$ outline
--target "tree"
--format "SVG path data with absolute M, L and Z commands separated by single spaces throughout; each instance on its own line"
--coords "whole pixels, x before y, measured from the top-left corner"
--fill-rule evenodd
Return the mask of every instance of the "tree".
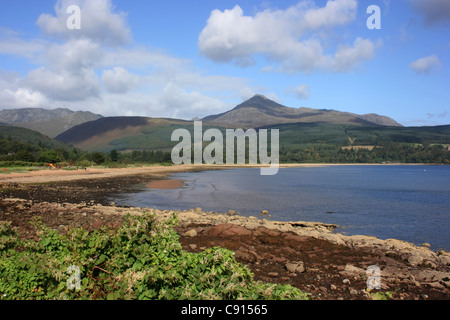
M 110 157 L 112 162 L 117 162 L 119 157 L 119 154 L 117 150 L 115 149 L 113 149 L 110 153 Z
M 48 150 L 43 152 L 39 155 L 38 160 L 40 162 L 50 163 L 54 163 L 59 161 L 59 157 L 56 151 L 52 150 Z
M 104 154 L 100 152 L 94 152 L 91 156 L 91 161 L 95 162 L 98 166 L 99 165 L 105 162 L 106 159 Z

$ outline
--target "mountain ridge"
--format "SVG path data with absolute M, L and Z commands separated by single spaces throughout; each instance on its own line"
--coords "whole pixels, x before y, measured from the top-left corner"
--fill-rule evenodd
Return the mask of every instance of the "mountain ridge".
M 238 105 L 231 110 L 215 115 L 211 115 L 203 118 L 202 120 L 214 123 L 233 125 L 240 125 L 246 127 L 255 127 L 275 124 L 305 122 L 314 122 L 340 124 L 353 124 L 391 126 L 403 126 L 387 116 L 382 116 L 374 113 L 363 115 L 358 115 L 353 113 L 327 109 L 297 108 L 288 107 L 280 104 L 262 95 L 258 94 Z
M 104 116 L 87 111 L 73 111 L 67 108 L 48 109 L 40 108 L 22 108 L 20 109 L 10 109 L 0 110 L 0 122 L 29 129 L 34 130 L 53 138 L 65 131 L 77 125 L 90 121 L 96 120 Z

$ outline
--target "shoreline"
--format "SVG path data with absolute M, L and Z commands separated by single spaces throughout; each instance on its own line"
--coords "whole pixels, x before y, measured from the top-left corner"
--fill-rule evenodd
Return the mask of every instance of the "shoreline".
M 134 182 L 119 183 L 120 189 L 106 190 L 103 193 L 108 195 L 143 191 L 144 189 L 160 189 L 164 190 L 177 189 L 181 188 L 185 184 L 184 180 L 169 178 L 176 173 L 201 171 L 234 169 L 243 168 L 259 168 L 264 165 L 203 165 L 152 166 L 148 167 L 120 168 L 90 168 L 86 171 L 82 170 L 62 171 L 64 170 L 52 170 L 48 169 L 23 173 L 12 173 L 9 175 L 0 175 L 0 188 L 2 184 L 9 185 L 39 185 L 64 183 L 80 181 L 86 181 L 86 184 L 93 180 L 110 179 L 134 177 L 139 179 Z M 354 166 L 355 164 L 282 164 L 279 169 L 288 168 L 304 168 L 338 166 Z M 409 165 L 417 166 L 425 164 L 356 164 L 358 166 L 386 166 Z M 347 237 L 371 237 L 379 240 L 376 236 L 356 235 L 346 235 L 338 231 L 337 234 Z M 89 200 L 92 202 L 115 206 L 115 202 L 107 201 Z M 313 222 L 299 221 L 302 223 L 307 223 L 326 224 L 319 222 Z M 137 189 L 133 185 L 142 185 L 141 189 Z M 340 225 L 334 225 L 334 229 L 341 227 Z M 122 188 L 130 186 L 134 187 L 128 189 Z M 443 251 L 450 252 L 446 250 L 441 249 L 435 251 Z M 283 223 L 286 221 L 278 221 L 278 223 Z M 398 241 L 408 242 L 403 240 L 398 239 Z M 194 210 L 191 208 L 185 208 L 188 210 Z M 415 244 L 411 243 L 412 246 L 418 246 Z M 381 240 L 382 242 L 391 239 Z
M 366 299 L 364 269 L 371 265 L 380 265 L 383 281 L 382 291 L 401 290 L 396 299 L 421 299 L 426 296 L 450 299 L 450 253 L 442 250 L 434 252 L 428 246 L 418 246 L 405 241 L 394 239 L 383 240 L 372 236 L 346 235 L 334 232 L 338 225 L 299 221 L 289 222 L 273 221 L 260 218 L 203 211 L 199 208 L 188 210 L 178 211 L 180 240 L 185 250 L 197 252 L 209 246 L 225 246 L 236 253 L 236 258 L 250 266 L 259 279 L 295 284 L 317 296 L 328 299 Z M 142 214 L 142 210 L 153 212 L 160 220 L 170 217 L 175 211 L 132 207 L 118 207 L 105 200 L 107 194 L 129 192 L 132 185 L 141 184 L 169 188 L 182 182 L 178 181 L 167 183 L 167 177 L 175 172 L 197 171 L 236 168 L 236 166 L 219 166 L 192 165 L 188 166 L 130 168 L 120 169 L 98 169 L 72 173 L 59 170 L 50 170 L 41 175 L 37 172 L 0 176 L 0 221 L 12 221 L 27 234 L 32 233 L 28 222 L 39 214 L 56 230 L 64 230 L 79 225 L 95 229 L 102 225 L 117 226 L 126 214 Z M 305 264 L 305 271 L 296 275 L 286 270 L 286 264 L 299 261 Z M 282 167 L 313 167 L 330 165 L 302 164 Z M 346 289 L 341 291 L 340 286 Z
M 17 173 L 13 172 L 0 174 L 0 183 L 22 183 L 26 184 L 37 183 L 43 183 L 63 181 L 70 181 L 82 179 L 90 179 L 105 178 L 132 175 L 151 175 L 165 177 L 173 173 L 196 171 L 250 168 L 256 168 L 269 167 L 266 165 L 256 165 L 250 164 L 243 165 L 229 164 L 216 165 L 200 164 L 201 165 L 192 164 L 190 165 L 159 166 L 129 167 L 131 168 L 99 168 L 95 167 L 84 170 L 68 170 L 46 169 L 31 171 L 24 173 Z M 349 163 L 330 164 L 312 163 L 307 163 L 303 164 L 280 164 L 278 168 L 302 168 L 340 166 L 432 166 L 441 164 L 403 163 L 388 163 L 384 164 L 364 163 L 359 163 L 355 164 Z
M 235 259 L 249 267 L 255 278 L 269 283 L 290 284 L 297 287 L 317 300 L 373 300 L 371 293 L 388 293 L 393 300 L 450 300 L 450 253 L 444 251 L 434 252 L 427 247 L 419 247 L 404 241 L 393 239 L 382 240 L 375 237 L 365 236 L 350 236 L 334 233 L 335 225 L 311 222 L 281 222 L 242 216 L 203 211 L 199 208 L 181 211 L 164 210 L 133 207 L 128 208 L 102 205 L 93 203 L 54 203 L 12 198 L 0 199 L 0 221 L 10 221 L 22 237 L 36 240 L 40 237 L 29 223 L 37 216 L 49 227 L 63 234 L 72 228 L 82 227 L 89 231 L 99 230 L 103 227 L 119 228 L 127 215 L 153 214 L 159 222 L 169 219 L 176 213 L 178 222 L 174 229 L 179 235 L 180 243 L 184 250 L 197 253 L 211 247 L 224 247 L 234 252 Z M 381 288 L 367 292 L 367 271 L 370 266 L 378 266 L 381 272 Z

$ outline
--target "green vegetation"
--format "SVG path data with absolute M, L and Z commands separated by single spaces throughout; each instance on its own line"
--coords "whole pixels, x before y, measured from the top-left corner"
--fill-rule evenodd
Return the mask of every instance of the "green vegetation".
M 0 222 L 0 300 L 31 299 L 68 299 L 72 300 L 85 299 L 131 299 L 136 300 L 155 299 L 159 300 L 204 299 L 306 299 L 306 294 L 291 286 L 271 284 L 255 281 L 252 274 L 246 266 L 235 261 L 232 251 L 220 248 L 212 248 L 199 253 L 191 253 L 183 251 L 173 227 L 177 222 L 176 215 L 164 222 L 157 222 L 153 215 L 146 213 L 142 216 L 128 216 L 124 224 L 116 229 L 104 227 L 99 230 L 89 232 L 81 228 L 70 229 L 65 235 L 50 229 L 38 220 L 33 223 L 40 231 L 40 241 L 23 241 L 8 223 Z
M 325 124 L 287 124 L 289 125 L 274 126 L 273 128 L 279 127 L 280 133 L 280 163 L 377 163 L 390 162 L 413 163 L 429 163 L 450 164 L 450 153 L 443 147 L 450 142 L 450 126 L 422 127 L 390 127 L 368 126 L 356 126 Z M 362 148 L 358 146 L 370 146 L 372 150 Z
M 140 163 L 146 164 L 165 163 L 170 163 L 171 159 L 170 152 L 156 151 L 144 151 L 124 152 L 120 153 L 115 149 L 107 153 L 97 151 L 89 152 L 78 149 L 64 144 L 49 138 L 39 133 L 27 129 L 16 127 L 0 125 L 0 167 L 10 169 L 14 167 L 41 167 L 50 164 L 67 168 L 82 167 L 88 167 L 94 165 L 105 165 L 109 166 L 126 165 Z M 11 170 L 1 172 L 8 174 Z
M 309 123 L 274 125 L 266 129 L 280 129 L 280 163 L 390 163 L 388 162 L 450 164 L 450 153 L 448 149 L 450 142 L 450 126 L 422 127 L 388 127 Z M 179 142 L 171 140 L 171 133 L 176 129 L 183 128 L 193 132 L 192 123 L 184 124 L 164 124 L 144 127 L 138 135 L 110 141 L 108 148 L 87 152 L 61 143 L 27 129 L 17 128 L 6 131 L 4 126 L 0 126 L 0 167 L 21 166 L 41 166 L 47 163 L 52 163 L 86 167 L 94 165 L 101 165 L 116 167 L 132 165 L 171 164 L 171 149 Z M 209 125 L 203 125 L 203 131 L 213 128 Z M 225 128 L 219 128 L 225 137 Z M 204 142 L 203 147 L 207 146 L 210 142 Z

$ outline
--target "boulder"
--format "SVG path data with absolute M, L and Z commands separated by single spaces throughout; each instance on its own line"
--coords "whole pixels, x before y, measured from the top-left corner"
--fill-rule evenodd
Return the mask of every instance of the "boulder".
M 197 235 L 197 231 L 195 229 L 191 229 L 191 230 L 186 231 L 183 235 L 187 237 L 196 237 Z
M 306 271 L 304 265 L 305 264 L 301 261 L 297 262 L 289 262 L 285 264 L 286 269 L 290 272 L 293 273 L 302 273 Z
M 233 224 L 220 224 L 215 226 L 211 227 L 207 230 L 207 234 L 211 236 L 249 236 L 253 233 L 245 227 Z
M 353 278 L 356 277 L 360 277 L 364 278 L 366 275 L 366 270 L 362 269 L 363 268 L 356 267 L 350 264 L 346 264 L 346 265 L 343 271 L 339 272 L 343 275 L 347 277 Z

